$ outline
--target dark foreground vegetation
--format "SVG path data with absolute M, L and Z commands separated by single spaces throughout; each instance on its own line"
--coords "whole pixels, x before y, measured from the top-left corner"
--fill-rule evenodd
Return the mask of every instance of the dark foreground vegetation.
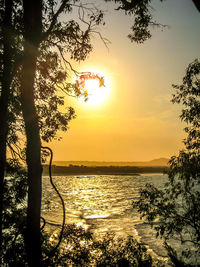
M 172 157 L 169 163 L 170 167 L 168 173 L 168 181 L 163 189 L 157 187 L 152 184 L 147 184 L 145 188 L 140 193 L 140 198 L 133 205 L 140 213 L 143 218 L 156 230 L 158 237 L 162 238 L 169 255 L 173 262 L 177 266 L 200 266 L 200 61 L 196 60 L 189 65 L 187 69 L 181 85 L 174 85 L 175 93 L 172 98 L 173 103 L 181 103 L 184 107 L 181 113 L 181 119 L 187 123 L 185 130 L 187 135 L 184 141 L 184 149 L 180 151 L 178 156 Z
M 63 167 L 65 166 L 59 166 L 53 165 L 52 168 L 52 173 L 55 175 L 106 175 L 138 175 L 142 173 L 160 173 L 167 172 L 168 168 L 159 166 L 160 167 L 143 167 L 123 166 L 100 166 L 94 167 L 82 166 L 78 166 L 74 165 Z M 43 169 L 43 175 L 48 175 L 48 170 L 49 166 L 44 164 Z

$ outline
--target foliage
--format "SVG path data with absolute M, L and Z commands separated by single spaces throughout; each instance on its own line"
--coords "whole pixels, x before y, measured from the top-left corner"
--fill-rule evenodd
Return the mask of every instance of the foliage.
M 187 138 L 184 142 L 187 149 L 197 151 L 200 149 L 200 63 L 197 59 L 189 65 L 185 76 L 183 79 L 183 84 L 179 86 L 174 84 L 173 86 L 176 90 L 176 94 L 173 95 L 172 103 L 181 103 L 184 107 L 180 116 L 181 120 L 190 125 L 184 129 L 187 134 Z
M 10 266 L 20 266 L 26 257 L 24 245 L 25 222 L 27 205 L 26 201 L 27 195 L 27 174 L 25 170 L 19 163 L 17 160 L 10 160 L 7 164 L 6 173 L 7 171 L 7 176 L 4 181 L 4 188 L 3 211 L 3 226 L 2 224 L 3 232 L 2 257 L 0 263 L 1 266 L 7 266 L 8 262 Z
M 130 1 L 124 0 L 104 0 L 108 2 L 113 1 L 119 5 L 116 10 L 122 10 L 126 13 L 124 14 L 133 15 L 134 19 L 134 23 L 132 27 L 131 28 L 131 32 L 128 36 L 128 38 L 132 41 L 130 42 L 142 43 L 151 38 L 152 34 L 151 33 L 151 28 L 163 28 L 167 26 L 162 24 L 155 21 L 154 22 L 152 11 L 154 10 L 151 6 L 152 0 L 134 0 Z M 161 3 L 164 0 L 160 0 Z
M 101 240 L 96 240 L 91 233 L 82 228 L 75 225 L 67 225 L 65 228 L 63 239 L 59 249 L 56 250 L 53 255 L 50 255 L 51 250 L 53 249 L 57 241 L 57 236 L 55 233 L 51 235 L 48 233 L 43 233 L 44 242 L 42 246 L 43 256 L 43 261 L 42 266 L 84 266 L 99 266 L 97 267 L 106 266 L 132 266 L 136 267 L 143 266 L 141 267 L 160 266 L 164 266 L 158 261 L 152 259 L 145 246 L 140 244 L 130 236 L 128 239 L 116 239 L 112 233 L 108 234 Z M 4 266 L 27 266 L 26 256 L 24 252 L 23 244 L 23 240 L 19 239 L 4 255 Z
M 171 259 L 176 266 L 196 266 L 200 264 L 200 175 L 200 62 L 196 60 L 188 66 L 182 85 L 174 85 L 176 92 L 173 96 L 172 102 L 182 104 L 183 108 L 180 118 L 189 125 L 185 128 L 188 137 L 184 140 L 185 150 L 180 151 L 179 155 L 172 157 L 169 163 L 170 167 L 168 175 L 168 181 L 165 185 L 165 189 L 160 189 L 148 183 L 145 188 L 141 191 L 139 200 L 133 204 L 141 214 L 154 228 L 159 236 L 164 239 L 166 248 Z
M 70 225 L 65 228 L 64 239 L 59 251 L 55 256 L 47 261 L 47 266 L 56 266 L 60 265 L 75 266 L 127 266 L 159 266 L 159 263 L 157 261 L 153 261 L 151 257 L 147 251 L 146 247 L 140 244 L 135 240 L 131 237 L 124 239 L 118 239 L 111 233 L 109 233 L 100 240 L 96 240 L 91 233 L 85 230 L 81 227 L 78 227 L 74 225 Z M 52 243 L 55 237 L 50 239 Z
M 127 14 L 133 16 L 134 20 L 134 24 L 131 28 L 131 32 L 128 36 L 128 38 L 132 41 L 130 42 L 143 43 L 152 37 L 151 29 L 157 28 L 161 28 L 163 30 L 168 25 L 164 25 L 154 20 L 153 13 L 155 10 L 153 6 L 155 2 L 156 1 L 148 0 L 104 0 L 107 2 L 115 2 L 119 6 L 115 9 L 117 10 L 121 10 L 125 12 L 125 14 Z M 200 5 L 198 0 L 192 0 L 193 3 L 198 11 L 200 12 Z M 160 2 L 164 2 L 166 0 L 157 0 Z

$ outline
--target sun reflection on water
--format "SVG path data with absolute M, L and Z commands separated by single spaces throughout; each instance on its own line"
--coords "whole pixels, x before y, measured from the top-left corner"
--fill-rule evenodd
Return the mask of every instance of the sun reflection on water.
M 132 211 L 132 201 L 138 197 L 138 193 L 141 187 L 147 182 L 152 182 L 152 177 L 150 178 L 143 176 L 128 176 L 124 177 L 120 176 L 97 176 L 91 177 L 55 177 L 54 180 L 60 192 L 64 198 L 66 209 L 66 224 L 73 224 L 86 230 L 89 229 L 98 236 L 111 231 L 115 232 L 119 236 L 125 236 L 132 235 L 139 241 L 142 235 L 146 243 L 149 239 L 151 244 L 154 244 L 154 249 L 158 248 L 159 252 L 161 245 L 156 239 L 154 240 L 151 228 L 141 222 L 139 215 Z M 52 222 L 51 226 L 56 228 L 62 221 L 62 209 L 58 198 L 51 188 L 47 177 L 43 177 L 43 196 L 42 215 L 46 220 Z M 155 176 L 153 181 L 157 183 L 164 183 L 164 179 L 157 176 Z

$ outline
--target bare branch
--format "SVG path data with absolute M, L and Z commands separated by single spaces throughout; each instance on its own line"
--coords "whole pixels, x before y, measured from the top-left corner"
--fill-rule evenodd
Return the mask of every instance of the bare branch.
M 47 31 L 43 33 L 42 38 L 41 42 L 42 41 L 45 40 L 51 33 L 52 30 L 55 25 L 56 22 L 59 16 L 63 11 L 66 5 L 69 0 L 63 0 L 62 4 L 60 6 L 57 11 L 54 15 L 52 19 L 51 23 Z

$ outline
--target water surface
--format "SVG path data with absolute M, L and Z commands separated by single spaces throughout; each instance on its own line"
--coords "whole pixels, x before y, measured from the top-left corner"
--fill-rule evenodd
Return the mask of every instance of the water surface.
M 143 188 L 146 183 L 152 183 L 160 187 L 164 186 L 167 176 L 160 174 L 144 174 L 140 176 L 99 175 L 83 177 L 85 176 L 64 176 L 54 177 L 53 179 L 65 202 L 66 210 L 66 223 L 76 223 L 90 229 L 96 235 L 102 235 L 108 231 L 112 231 L 115 232 L 117 236 L 123 236 L 132 235 L 146 245 L 159 256 L 167 256 L 160 240 L 155 238 L 155 233 L 150 227 L 150 226 L 140 219 L 140 215 L 132 208 L 132 202 L 138 198 L 140 189 Z M 49 222 L 53 225 L 60 225 L 62 222 L 62 210 L 60 201 L 50 184 L 48 177 L 43 177 L 43 197 L 42 214 L 48 222 Z

